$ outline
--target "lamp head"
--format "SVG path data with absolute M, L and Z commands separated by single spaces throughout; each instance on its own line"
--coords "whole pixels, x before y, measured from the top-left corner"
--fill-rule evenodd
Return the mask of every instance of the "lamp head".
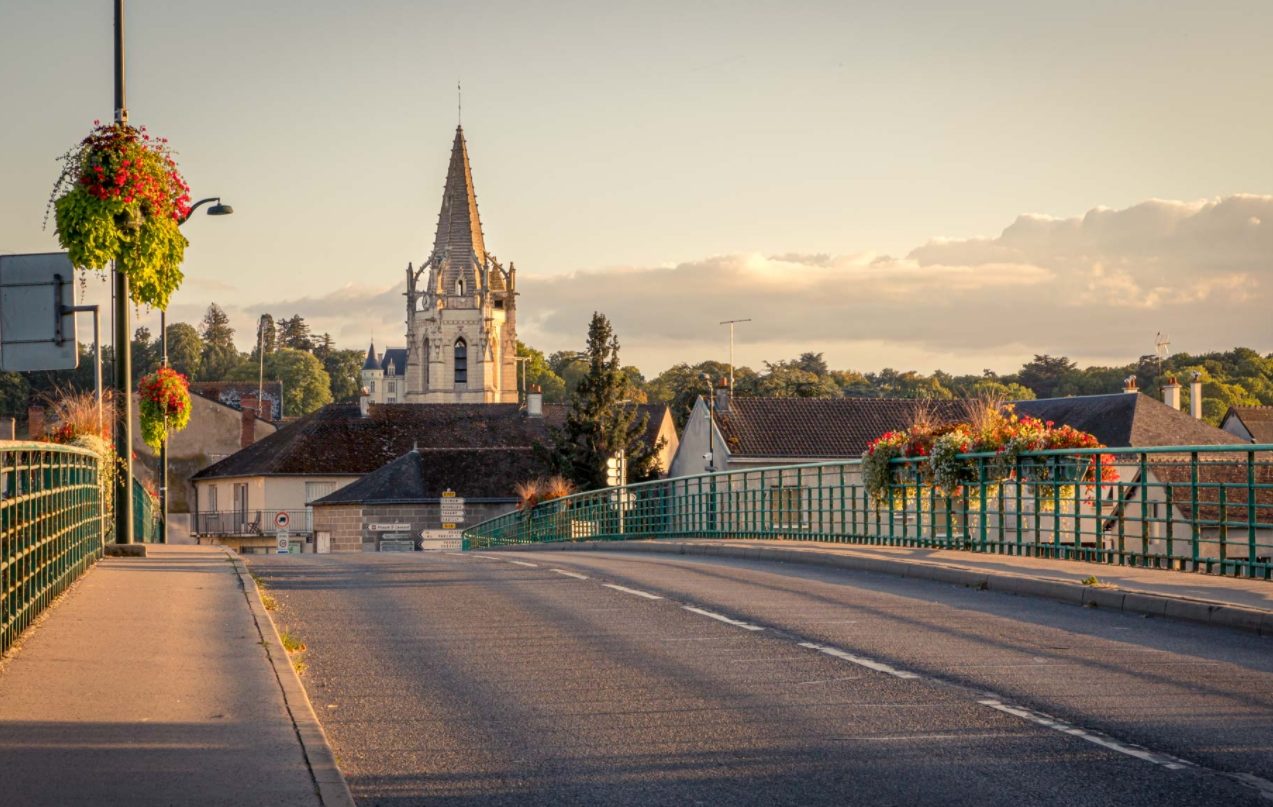
M 232 214 L 234 212 L 232 206 L 220 202 L 219 197 L 215 204 L 208 209 L 208 215 L 217 216 Z

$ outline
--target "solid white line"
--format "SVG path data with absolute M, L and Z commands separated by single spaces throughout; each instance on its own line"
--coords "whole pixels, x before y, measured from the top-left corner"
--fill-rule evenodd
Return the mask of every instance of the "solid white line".
M 561 569 L 553 568 L 551 571 L 565 576 L 581 580 L 585 580 L 590 579 L 586 576 L 573 572 Z
M 880 672 L 902 679 L 919 679 L 923 677 L 915 673 L 897 669 L 883 663 L 851 654 L 838 648 L 806 642 L 801 642 L 800 646 L 814 650 Z
M 646 592 L 614 584 L 604 583 L 603 586 L 619 591 L 653 600 L 659 600 L 663 597 Z
M 684 609 L 719 621 L 728 624 L 748 630 L 753 631 L 763 631 L 763 627 L 730 618 L 720 614 L 691 606 L 683 606 Z
M 534 568 L 538 568 L 538 565 L 533 563 L 522 561 L 517 560 L 507 559 L 507 562 L 518 565 L 528 567 Z
M 481 554 L 471 554 L 472 557 L 494 560 L 505 560 L 499 557 Z
M 982 705 L 1024 719 L 1053 730 L 1079 738 L 1114 751 L 1173 770 L 1179 770 L 1193 767 L 1190 763 L 1175 757 L 1150 751 L 1141 747 L 1129 745 L 1079 728 L 1043 714 L 1019 707 L 1011 706 L 993 699 L 977 701 Z

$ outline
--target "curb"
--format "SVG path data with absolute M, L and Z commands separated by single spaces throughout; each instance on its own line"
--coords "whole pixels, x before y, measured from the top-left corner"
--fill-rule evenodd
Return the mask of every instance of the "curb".
M 324 807 L 355 807 L 355 803 L 347 783 L 337 765 L 329 742 L 317 718 L 307 694 L 283 646 L 276 626 L 264 606 L 257 587 L 240 556 L 227 548 L 226 555 L 235 567 L 252 615 L 264 644 L 274 673 L 279 683 L 289 715 L 298 738 L 320 801 Z
M 867 558 L 816 550 L 766 546 L 725 545 L 661 540 L 657 541 L 591 541 L 527 544 L 492 548 L 484 551 L 501 550 L 526 551 L 554 550 L 565 551 L 594 550 L 724 557 L 842 568 L 945 583 L 972 588 L 1052 600 L 1077 605 L 1225 627 L 1273 637 L 1273 612 L 1199 599 L 1169 596 L 1110 586 L 1095 587 L 1061 578 L 1040 578 L 919 561 Z

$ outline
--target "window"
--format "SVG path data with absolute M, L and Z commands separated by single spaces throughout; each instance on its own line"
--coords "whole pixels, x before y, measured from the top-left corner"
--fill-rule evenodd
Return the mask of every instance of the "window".
M 387 392 L 392 393 L 396 393 L 396 383 L 393 381 L 389 381 L 387 384 Z
M 454 378 L 456 386 L 467 385 L 467 346 L 465 340 L 461 338 L 455 342 L 454 349 Z
M 429 370 L 431 357 L 429 340 L 425 337 L 423 344 L 423 385 L 426 390 L 429 385 Z
M 210 485 L 207 490 L 208 500 L 206 510 L 212 512 L 216 512 L 218 509 L 218 489 L 216 485 Z
M 460 296 L 464 296 L 464 283 L 463 278 L 458 278 L 456 285 L 456 294 Z
M 374 394 L 376 391 L 376 384 L 374 380 L 369 380 L 369 392 Z

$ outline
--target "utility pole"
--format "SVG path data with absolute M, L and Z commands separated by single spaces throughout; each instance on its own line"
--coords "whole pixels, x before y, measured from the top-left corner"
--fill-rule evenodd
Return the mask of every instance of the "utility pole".
M 753 320 L 749 318 L 737 319 L 722 321 L 718 324 L 729 326 L 729 377 L 730 393 L 734 394 L 734 328 L 736 324 L 750 322 Z
M 133 540 L 133 496 L 131 362 L 129 283 L 127 275 L 120 271 L 117 262 L 113 262 L 115 374 L 114 380 L 117 417 L 115 432 L 116 453 L 119 464 L 115 488 L 115 538 L 117 544 L 131 544 Z M 114 120 L 117 125 L 126 124 L 124 0 L 114 0 Z

